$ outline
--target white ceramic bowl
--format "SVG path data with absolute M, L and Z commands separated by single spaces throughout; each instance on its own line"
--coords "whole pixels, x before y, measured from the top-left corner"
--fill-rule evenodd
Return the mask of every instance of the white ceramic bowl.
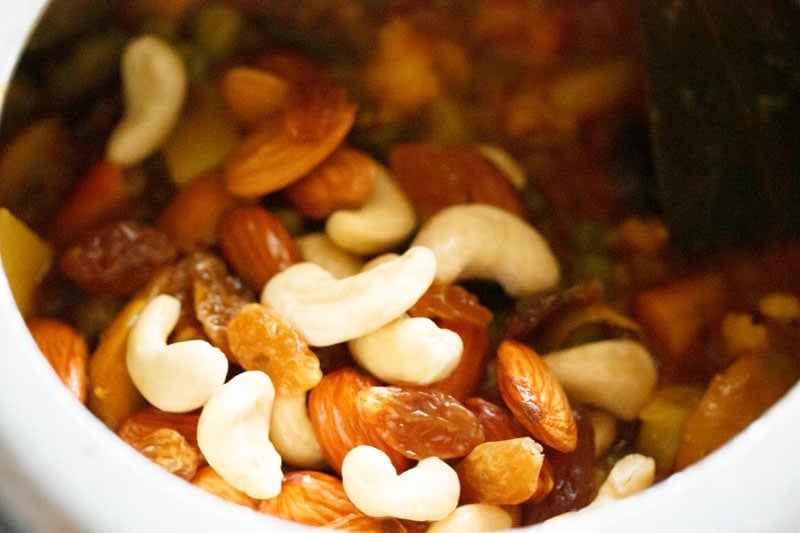
M 14 303 L 4 274 L 0 274 L 0 513 L 13 529 L 26 532 L 258 531 L 310 531 L 307 527 L 280 521 L 209 496 L 161 470 L 116 438 L 63 388 L 35 346 Z M 693 531 L 714 532 L 800 532 L 800 507 L 797 496 L 800 485 L 800 466 L 796 452 L 800 436 L 800 387 L 796 386 L 786 397 L 719 452 L 641 494 L 605 508 L 577 514 L 529 529 L 544 533 L 561 532 L 612 531 L 616 533 Z M 0 105 L 17 57 L 46 0 L 0 0 Z

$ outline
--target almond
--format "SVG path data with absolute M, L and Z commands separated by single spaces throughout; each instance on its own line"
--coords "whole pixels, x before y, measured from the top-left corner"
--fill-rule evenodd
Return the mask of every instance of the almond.
M 573 450 L 577 443 L 577 427 L 566 394 L 543 360 L 534 350 L 516 341 L 506 340 L 499 346 L 497 354 L 497 380 L 499 389 L 504 401 L 515 417 L 538 441 L 560 451 L 567 452 Z
M 332 154 L 348 134 L 355 120 L 356 106 L 349 102 L 343 90 L 315 87 L 306 95 L 295 98 L 278 121 L 270 120 L 255 130 L 230 154 L 225 167 L 225 181 L 227 189 L 234 195 L 244 197 L 258 197 L 278 190 L 300 179 Z
M 180 189 L 161 213 L 157 221 L 157 227 L 169 235 L 173 243 L 182 250 L 187 251 L 208 247 L 218 242 L 217 228 L 220 220 L 225 211 L 234 205 L 234 197 L 225 189 L 221 175 L 216 171 L 195 178 Z
M 279 110 L 286 104 L 290 84 L 280 77 L 260 69 L 249 67 L 235 67 L 228 70 L 222 78 L 222 90 L 225 102 L 233 118 L 245 129 L 251 129 Z
M 207 492 L 230 502 L 248 507 L 252 509 L 257 509 L 259 504 L 258 500 L 252 498 L 245 493 L 235 488 L 226 481 L 210 466 L 206 466 L 198 470 L 198 471 L 192 479 L 191 483 Z
M 305 470 L 286 473 L 284 477 L 279 495 L 260 504 L 259 511 L 288 520 L 314 526 L 324 526 L 330 522 L 352 514 L 361 514 L 345 493 L 342 482 L 338 477 L 318 471 Z
M 218 230 L 221 248 L 225 257 L 236 274 L 240 276 L 250 288 L 259 294 L 265 283 L 274 275 L 300 260 L 301 255 L 292 237 L 279 219 L 261 206 L 253 204 L 242 204 L 228 211 L 220 222 Z
M 376 379 L 362 374 L 350 367 L 345 367 L 324 376 L 317 386 L 310 392 L 308 402 L 309 416 L 312 426 L 325 458 L 334 471 L 341 472 L 341 464 L 348 451 L 361 444 L 371 445 L 384 451 L 390 457 L 395 468 L 400 472 L 409 468 L 412 462 L 390 447 L 377 436 L 374 431 L 359 414 L 356 402 L 358 392 L 369 387 L 381 385 Z
M 36 319 L 28 323 L 28 327 L 34 340 L 62 382 L 80 402 L 85 403 L 87 396 L 87 368 L 89 355 L 86 343 L 80 334 L 71 326 L 53 319 Z
M 310 218 L 323 219 L 330 215 L 333 211 L 341 209 L 356 209 L 362 206 L 371 196 L 379 169 L 378 162 L 360 151 L 345 147 L 341 147 L 309 174 L 286 188 L 285 192 L 287 200 L 299 211 Z

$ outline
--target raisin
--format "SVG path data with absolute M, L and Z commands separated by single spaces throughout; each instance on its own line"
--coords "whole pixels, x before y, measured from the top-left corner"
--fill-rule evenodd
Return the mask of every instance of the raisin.
M 486 442 L 475 447 L 456 467 L 461 485 L 461 500 L 466 503 L 480 502 L 498 505 L 517 505 L 530 499 L 536 492 L 543 460 L 542 447 L 529 437 L 521 437 L 512 439 Z
M 229 322 L 238 311 L 247 304 L 253 302 L 255 295 L 244 285 L 240 279 L 230 274 L 222 260 L 213 256 L 207 256 L 197 261 L 194 267 L 193 296 L 195 313 L 210 341 L 231 357 L 227 334 L 227 327 Z
M 588 505 L 594 496 L 593 474 L 594 470 L 594 436 L 590 418 L 587 414 L 575 409 L 573 415 L 577 425 L 578 435 L 576 448 L 570 452 L 562 452 L 549 448 L 545 448 L 545 456 L 552 472 L 553 488 L 545 498 L 534 497 L 532 501 L 523 505 L 523 524 L 527 525 L 537 523 L 557 515 L 576 510 Z
M 64 252 L 59 261 L 59 268 L 66 276 L 87 292 L 100 295 L 130 296 L 143 287 L 159 271 L 177 257 L 177 252 L 165 234 L 151 227 L 141 225 L 133 221 L 120 221 L 94 230 Z
M 231 351 L 238 363 L 247 370 L 260 370 L 268 374 L 279 393 L 290 393 L 309 390 L 319 383 L 322 375 L 317 357 L 290 324 L 272 310 L 258 303 L 244 305 L 228 324 L 227 333 Z
M 201 465 L 204 461 L 197 442 L 197 426 L 199 419 L 199 413 L 195 412 L 189 413 L 170 413 L 162 411 L 154 407 L 148 407 L 135 412 L 122 423 L 118 431 L 119 437 L 131 444 L 142 440 L 148 435 L 159 429 L 167 428 L 177 431 L 186 439 L 187 444 L 197 452 Z
M 141 453 L 166 470 L 184 479 L 189 480 L 195 475 L 198 467 L 198 454 L 188 443 L 186 439 L 176 430 L 168 428 L 161 428 L 146 434 L 135 440 L 126 441 Z
M 492 312 L 487 308 L 481 305 L 478 297 L 473 294 L 463 287 L 456 284 L 446 284 L 434 283 L 421 297 L 408 312 L 412 316 L 420 316 L 435 319 L 461 320 L 477 326 L 487 326 L 492 320 Z
M 420 389 L 408 387 L 390 386 L 386 387 L 369 387 L 359 392 L 356 401 L 357 409 L 375 433 L 392 448 L 413 460 L 433 456 L 445 459 L 464 456 L 484 440 L 483 430 L 476 416 L 453 397 L 436 389 Z
M 472 397 L 467 399 L 463 402 L 465 407 L 475 414 L 483 428 L 486 441 L 504 440 L 527 436 L 529 435 L 528 431 L 521 425 L 505 407 L 494 403 L 479 397 Z

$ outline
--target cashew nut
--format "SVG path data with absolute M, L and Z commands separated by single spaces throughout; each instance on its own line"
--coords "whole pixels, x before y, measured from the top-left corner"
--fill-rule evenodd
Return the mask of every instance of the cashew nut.
M 618 460 L 614 465 L 599 490 L 597 495 L 588 507 L 599 507 L 634 494 L 651 486 L 655 479 L 655 462 L 652 458 L 637 454 L 629 454 Z
M 419 521 L 433 521 L 442 519 L 449 515 L 457 506 L 460 493 L 460 483 L 455 470 L 442 460 L 434 456 L 423 459 L 414 467 L 398 475 L 388 456 L 382 451 L 371 446 L 361 445 L 349 451 L 345 457 L 342 466 L 342 479 L 345 492 L 356 507 L 365 514 L 377 517 L 386 516 Z
M 505 509 L 498 505 L 483 503 L 472 503 L 457 507 L 453 512 L 443 519 L 432 523 L 425 533 L 464 533 L 505 530 L 514 527 L 514 517 Z
M 430 318 L 418 317 L 401 317 L 376 330 L 349 342 L 351 353 L 359 364 L 380 380 L 390 383 L 406 383 L 418 385 L 427 385 L 445 378 L 452 373 L 460 361 L 463 350 L 463 341 L 458 334 L 450 330 L 439 328 Z
M 596 458 L 604 456 L 616 441 L 617 437 L 617 419 L 609 413 L 602 410 L 594 409 L 589 412 L 589 419 L 593 428 L 594 442 L 594 454 Z
M 362 263 L 360 258 L 341 248 L 332 242 L 328 236 L 323 233 L 312 233 L 295 238 L 295 241 L 304 260 L 317 264 L 339 279 L 356 274 L 362 269 Z
M 656 368 L 652 358 L 644 346 L 637 342 L 625 339 L 617 339 L 594 342 L 550 353 L 544 356 L 545 361 L 571 400 L 580 403 L 586 403 L 605 409 L 619 418 L 626 420 L 635 419 L 655 387 L 658 377 Z
M 274 386 L 268 376 L 260 371 L 246 371 L 234 377 L 210 397 L 200 415 L 197 430 L 198 445 L 210 466 L 232 486 L 253 498 L 264 499 L 275 497 L 280 492 L 282 479 L 281 458 L 269 440 L 270 420 L 275 392 Z
M 414 208 L 404 193 L 383 168 L 377 174 L 372 196 L 362 207 L 356 210 L 338 210 L 331 214 L 326 221 L 325 232 L 335 244 L 344 249 L 362 255 L 371 255 L 389 250 L 404 241 L 416 227 L 416 216 Z
M 436 270 L 436 259 L 431 251 L 423 247 L 412 247 L 398 258 L 361 273 L 339 280 L 327 271 L 315 264 L 306 262 L 295 264 L 272 277 L 265 286 L 261 298 L 262 303 L 271 307 L 292 323 L 311 346 L 326 346 L 360 337 L 379 328 L 400 316 L 418 300 L 431 284 Z
M 201 407 L 216 390 L 224 383 L 228 368 L 227 358 L 222 351 L 203 340 L 189 340 L 167 344 L 167 338 L 179 318 L 181 305 L 178 299 L 169 295 L 162 294 L 149 301 L 128 336 L 126 363 L 131 379 L 143 396 L 155 407 L 167 412 L 186 412 Z
M 290 395 L 278 394 L 273 401 L 269 435 L 271 442 L 284 461 L 298 467 L 321 470 L 326 464 L 323 454 L 312 428 L 307 408 L 306 392 L 300 392 Z
M 461 279 L 480 278 L 497 280 L 509 295 L 516 297 L 551 288 L 558 284 L 560 275 L 558 263 L 548 244 L 534 228 L 520 218 L 501 208 L 484 204 L 459 204 L 445 208 L 428 220 L 413 241 L 413 245 L 426 246 L 434 252 L 438 263 L 436 280 L 441 283 L 450 283 Z
M 106 147 L 106 159 L 124 166 L 134 166 L 157 150 L 163 143 L 176 125 L 187 94 L 188 79 L 185 67 L 178 53 L 168 44 L 153 36 L 141 36 L 129 42 L 123 52 L 121 71 L 125 101 L 125 113 L 111 134 Z

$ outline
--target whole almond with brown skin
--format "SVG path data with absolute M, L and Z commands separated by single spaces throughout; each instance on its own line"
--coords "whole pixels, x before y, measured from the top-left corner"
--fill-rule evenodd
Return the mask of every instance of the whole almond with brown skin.
M 362 152 L 348 147 L 341 147 L 309 174 L 286 188 L 284 192 L 287 200 L 299 211 L 310 218 L 323 219 L 338 209 L 356 209 L 362 206 L 371 196 L 379 169 L 379 163 Z
M 282 108 L 286 103 L 289 90 L 289 84 L 279 76 L 256 68 L 242 66 L 229 69 L 224 75 L 221 82 L 222 91 L 226 106 L 233 117 L 239 125 L 246 129 L 251 129 Z
M 276 191 L 300 179 L 332 154 L 344 140 L 355 120 L 356 106 L 349 102 L 343 90 L 327 87 L 313 87 L 301 96 L 295 96 L 279 119 L 267 121 L 256 129 L 229 155 L 225 167 L 225 181 L 227 189 L 236 196 L 254 198 Z
M 249 496 L 231 485 L 225 480 L 209 465 L 199 469 L 191 481 L 192 484 L 206 491 L 227 501 L 254 509 L 258 509 L 259 501 Z
M 227 212 L 220 222 L 218 229 L 220 244 L 224 256 L 235 273 L 256 293 L 260 293 L 267 281 L 274 275 L 300 260 L 301 256 L 296 244 L 280 219 L 259 205 L 253 204 L 240 204 Z
M 262 512 L 288 520 L 314 526 L 323 526 L 342 517 L 361 513 L 349 499 L 344 490 L 342 482 L 338 477 L 318 471 L 303 470 L 290 472 L 285 474 L 279 495 L 271 499 L 262 501 L 258 509 Z
M 35 319 L 28 323 L 28 327 L 35 342 L 62 382 L 81 403 L 86 403 L 87 395 L 87 370 L 89 354 L 87 345 L 82 336 L 71 326 L 53 319 Z
M 562 387 L 550 372 L 545 362 L 534 350 L 523 344 L 510 340 L 504 340 L 497 350 L 497 381 L 500 392 L 504 401 L 517 420 L 526 428 L 537 441 L 563 452 L 572 451 L 577 445 L 577 427 L 566 395 Z
M 411 467 L 411 461 L 390 447 L 379 438 L 359 413 L 356 402 L 358 392 L 381 383 L 374 378 L 365 375 L 350 367 L 345 367 L 325 375 L 309 394 L 308 401 L 309 416 L 312 426 L 325 458 L 334 471 L 341 472 L 341 465 L 346 454 L 353 448 L 362 444 L 373 446 L 382 450 L 388 455 L 399 473 Z

